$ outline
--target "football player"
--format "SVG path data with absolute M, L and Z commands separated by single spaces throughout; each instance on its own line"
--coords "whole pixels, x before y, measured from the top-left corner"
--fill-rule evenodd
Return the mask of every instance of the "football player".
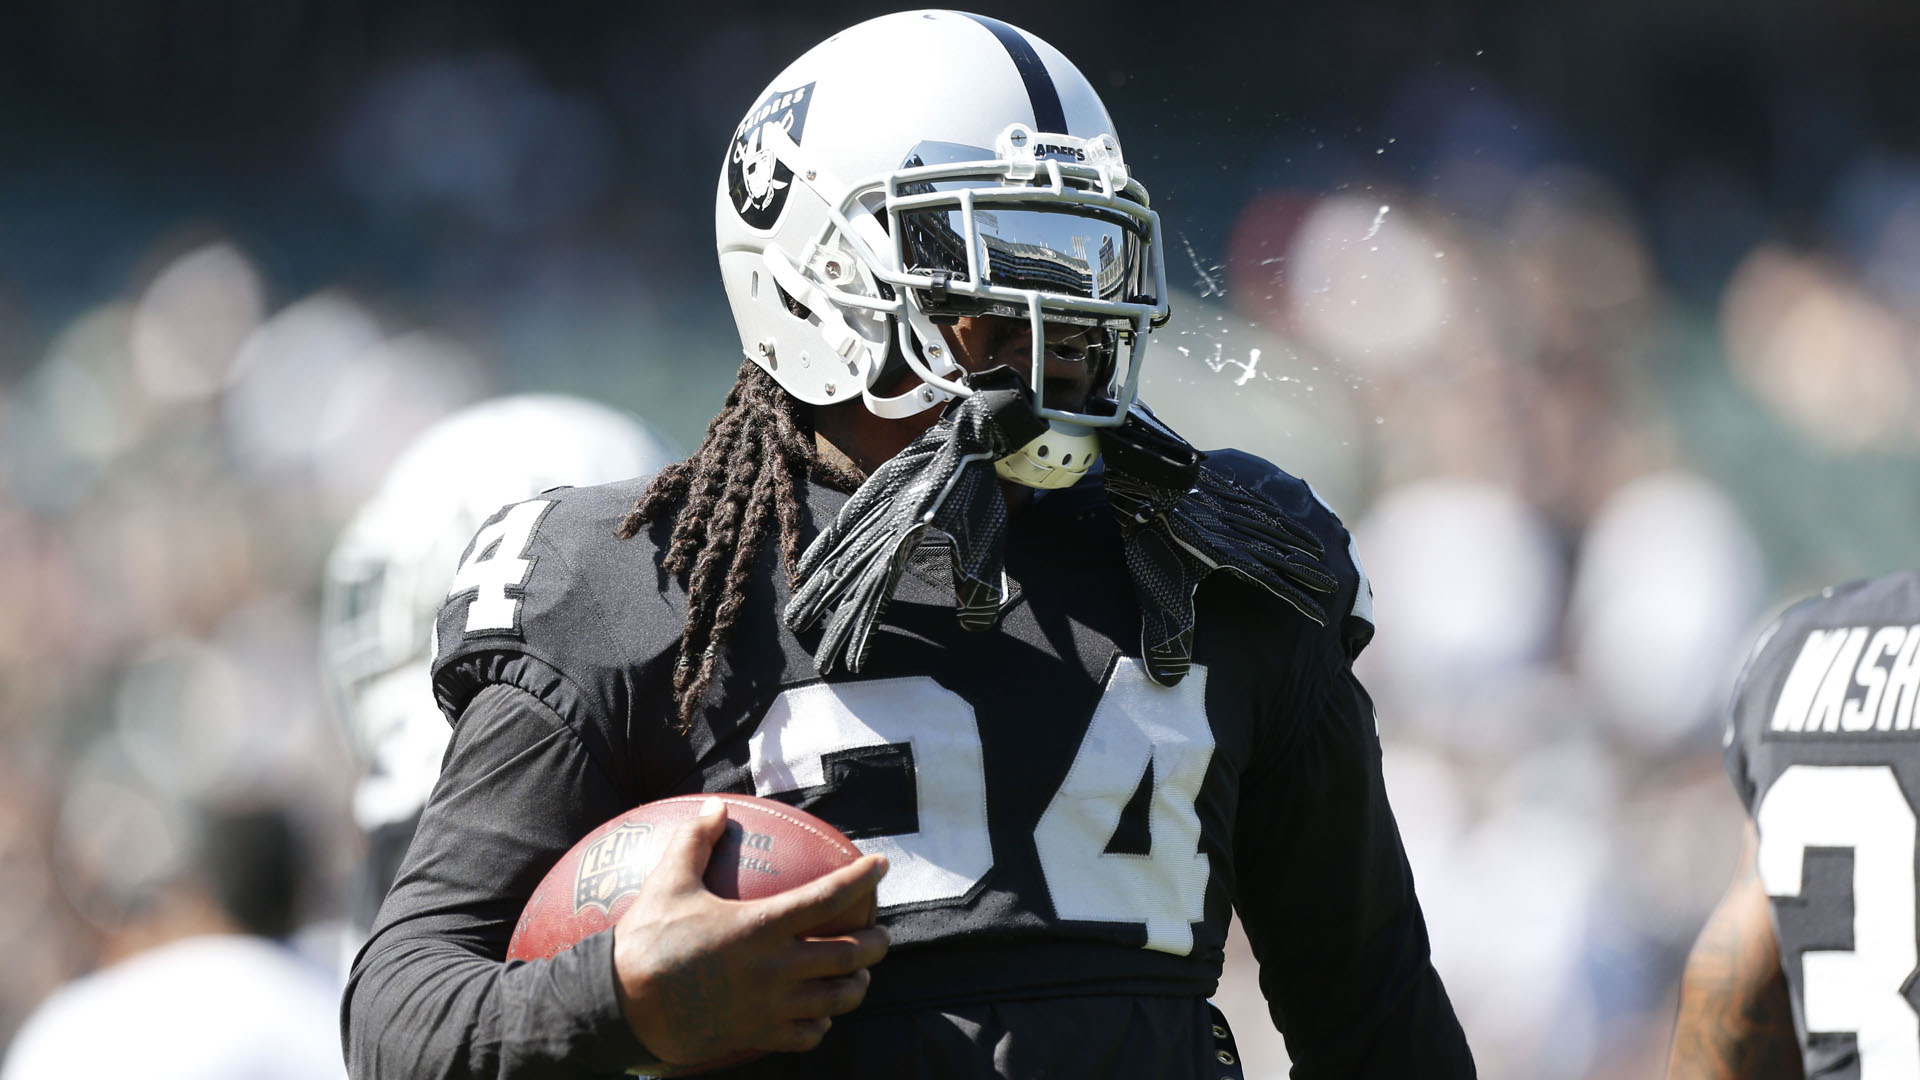
M 1916 797 L 1920 795 L 1920 730 L 1913 715 L 1920 696 L 1920 573 L 1908 572 L 1832 588 L 1791 608 L 1763 634 L 1736 686 L 1727 733 L 1726 762 L 1733 784 L 1752 818 L 1736 877 L 1699 936 L 1683 973 L 1679 1018 L 1668 1071 L 1669 1078 L 1842 1078 L 1862 1080 L 1920 1077 L 1920 1012 L 1916 1012 Z
M 651 474 L 675 456 L 667 443 L 630 416 L 591 401 L 555 394 L 523 394 L 485 401 L 440 420 L 410 443 L 338 538 L 325 567 L 321 602 L 323 668 L 340 718 L 364 770 L 353 801 L 353 813 L 366 838 L 366 851 L 349 899 L 350 944 L 357 950 L 408 846 L 448 745 L 449 729 L 435 702 L 428 671 L 432 625 L 465 546 L 481 523 L 503 503 L 532 497 L 561 484 L 589 485 Z
M 351 1067 L 359 1077 L 655 1073 L 748 1051 L 776 1051 L 728 1074 L 755 1077 L 1238 1077 L 1227 1028 L 1209 1009 L 1232 911 L 1240 912 L 1299 1077 L 1468 1077 L 1473 1063 L 1429 955 L 1425 926 L 1384 790 L 1374 712 L 1350 665 L 1371 634 L 1369 591 L 1340 523 L 1302 482 L 1247 454 L 1195 451 L 1134 399 L 1147 334 L 1168 316 L 1159 222 L 1093 87 L 1060 52 L 1023 30 L 964 12 L 890 14 L 841 32 L 794 61 L 747 107 L 722 166 L 715 206 L 721 267 L 746 359 L 700 450 L 648 481 L 548 493 L 499 512 L 470 544 L 439 622 L 434 688 L 455 729 L 446 765 L 343 1004 Z M 699 886 L 723 810 L 680 832 L 616 926 L 545 962 L 501 964 L 518 911 L 549 867 L 583 834 L 635 803 L 707 790 L 780 798 L 826 818 L 868 853 L 849 867 L 767 901 L 726 903 Z M 808 934 L 837 911 L 877 902 L 880 926 L 832 938 Z

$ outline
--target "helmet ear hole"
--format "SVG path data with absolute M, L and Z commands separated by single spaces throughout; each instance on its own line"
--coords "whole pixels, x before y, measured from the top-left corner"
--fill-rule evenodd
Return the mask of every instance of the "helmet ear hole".
M 774 285 L 781 301 L 788 311 L 797 318 L 808 321 L 815 321 L 813 312 L 789 293 L 786 289 L 775 282 Z

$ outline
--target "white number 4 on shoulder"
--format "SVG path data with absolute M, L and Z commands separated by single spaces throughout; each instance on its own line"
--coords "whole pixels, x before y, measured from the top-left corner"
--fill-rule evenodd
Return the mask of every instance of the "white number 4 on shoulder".
M 514 505 L 498 520 L 482 528 L 473 541 L 471 550 L 456 572 L 448 597 L 471 591 L 475 594 L 468 608 L 465 632 L 517 630 L 523 596 L 519 593 L 533 566 L 527 554 L 534 530 L 552 502 L 536 499 Z

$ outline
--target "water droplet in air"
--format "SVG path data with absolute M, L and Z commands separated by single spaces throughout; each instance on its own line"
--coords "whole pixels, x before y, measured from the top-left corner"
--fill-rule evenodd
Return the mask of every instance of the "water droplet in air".
M 1366 240 L 1371 240 L 1377 235 L 1390 209 L 1389 205 L 1383 204 L 1379 208 L 1367 232 L 1361 239 Z

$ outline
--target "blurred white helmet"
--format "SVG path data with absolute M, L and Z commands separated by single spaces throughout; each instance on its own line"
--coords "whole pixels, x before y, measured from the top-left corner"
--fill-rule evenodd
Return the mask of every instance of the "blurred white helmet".
M 1131 177 L 1106 110 L 1089 81 L 1049 43 L 997 20 L 951 10 L 886 15 L 844 30 L 792 62 L 754 102 L 735 131 L 717 186 L 716 229 L 722 275 L 745 353 L 797 398 L 818 406 L 860 398 L 879 417 L 904 418 L 970 393 L 936 323 L 967 315 L 995 314 L 1026 319 L 1032 324 L 1034 402 L 1040 402 L 1045 322 L 1068 322 L 1108 329 L 1108 393 L 1085 413 L 1038 408 L 1060 436 L 1092 446 L 1092 428 L 1118 424 L 1135 396 L 1146 335 L 1168 315 L 1159 221 L 1142 186 Z M 903 391 L 884 398 L 903 366 L 915 376 Z
M 402 452 L 376 492 L 345 527 L 326 565 L 322 601 L 322 644 L 326 676 L 367 775 L 355 797 L 355 816 L 364 829 L 407 819 L 422 806 L 436 777 L 450 730 L 431 692 L 428 670 L 432 625 L 465 546 L 486 518 L 503 506 L 559 485 L 587 486 L 649 474 L 677 457 L 671 445 L 622 412 L 585 400 L 555 395 L 521 395 L 491 400 L 456 413 L 427 430 Z

